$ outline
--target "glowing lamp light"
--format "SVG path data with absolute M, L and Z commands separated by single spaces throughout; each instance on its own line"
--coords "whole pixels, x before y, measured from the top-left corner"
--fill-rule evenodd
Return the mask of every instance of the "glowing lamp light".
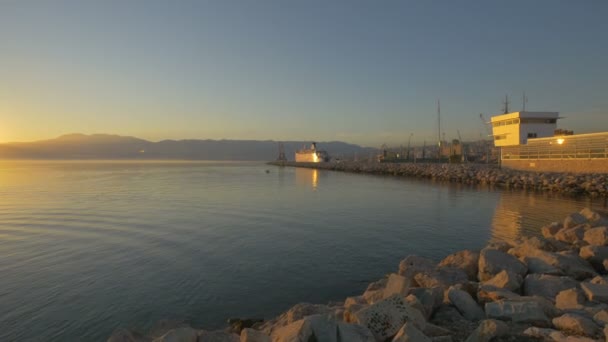
M 557 142 L 560 146 L 561 145 L 564 143 L 565 139 L 561 138 L 559 138 L 558 140 L 557 138 Z

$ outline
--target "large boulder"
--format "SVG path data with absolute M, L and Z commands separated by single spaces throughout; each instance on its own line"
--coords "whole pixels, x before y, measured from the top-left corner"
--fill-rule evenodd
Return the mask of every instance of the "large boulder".
M 484 286 L 493 286 L 497 288 L 501 288 L 509 290 L 515 292 L 519 292 L 521 286 L 523 282 L 523 278 L 518 274 L 505 270 L 503 270 L 492 278 L 488 280 L 483 283 Z
M 589 301 L 596 301 L 604 303 L 608 303 L 608 285 L 604 284 L 596 284 L 585 282 L 579 283 L 585 295 Z
M 198 340 L 193 340 L 200 342 L 239 342 L 240 339 L 239 335 L 223 331 L 200 331 L 199 333 Z
M 543 327 L 547 327 L 551 325 L 549 318 L 546 315 L 541 305 L 535 301 L 520 301 L 504 300 L 485 304 L 485 310 L 487 317 L 502 320 L 511 321 L 515 323 L 520 323 L 531 324 Z
M 477 299 L 480 304 L 484 304 L 488 302 L 491 302 L 506 299 L 513 299 L 518 298 L 521 296 L 509 290 L 489 285 L 483 285 L 478 288 Z
M 408 293 L 410 282 L 406 277 L 394 273 L 389 275 L 387 283 L 383 293 L 383 298 L 387 298 L 395 294 L 405 295 Z
M 608 246 L 603 246 L 587 245 L 589 246 L 584 246 L 580 248 L 579 255 L 582 259 L 587 260 L 597 271 L 602 272 L 606 271 L 603 264 L 606 259 L 608 259 Z
M 562 332 L 552 329 L 535 327 L 531 327 L 526 329 L 523 333 L 524 335 L 537 338 L 543 341 L 562 342 L 596 342 L 596 340 L 587 337 L 571 336 L 564 335 Z
M 481 251 L 479 259 L 479 270 L 478 279 L 481 281 L 486 281 L 492 278 L 497 274 L 504 270 L 510 271 L 514 274 L 518 274 L 523 277 L 527 271 L 527 266 L 515 257 L 511 255 L 496 249 L 485 248 Z
M 334 309 L 327 305 L 304 303 L 299 303 L 294 306 L 274 319 L 264 322 L 259 329 L 270 336 L 274 330 L 287 325 L 291 324 L 308 316 L 325 314 L 326 315 L 333 314 Z
M 482 320 L 485 316 L 484 311 L 480 308 L 476 301 L 472 298 L 470 294 L 464 291 L 451 287 L 448 291 L 447 295 L 450 301 L 466 319 L 473 321 Z
M 529 273 L 547 274 L 556 275 L 566 275 L 580 280 L 595 276 L 598 273 L 593 269 L 589 263 L 576 255 L 555 253 L 525 246 L 519 246 L 510 250 L 509 253 L 520 258 L 527 264 Z
M 430 259 L 414 255 L 410 255 L 400 262 L 399 267 L 399 275 L 406 277 L 409 281 L 413 281 L 415 275 L 419 273 L 428 273 L 435 269 L 435 263 Z
M 552 322 L 555 327 L 560 330 L 564 331 L 571 332 L 578 335 L 594 336 L 600 328 L 590 319 L 576 314 L 568 313 L 558 317 L 554 318 Z
M 593 227 L 608 225 L 608 220 L 607 218 L 602 216 L 599 212 L 591 210 L 590 208 L 585 208 L 580 211 L 581 215 L 585 217 L 588 223 Z
M 476 281 L 478 273 L 479 252 L 468 250 L 463 250 L 450 255 L 443 259 L 438 265 L 440 267 L 455 267 L 461 269 L 466 273 L 468 278 L 472 281 Z
M 503 336 L 508 334 L 510 330 L 508 325 L 504 322 L 497 320 L 489 319 L 481 322 L 476 330 L 469 336 L 465 342 L 490 342 L 493 338 Z
M 355 313 L 355 322 L 367 327 L 377 339 L 382 341 L 390 337 L 394 336 L 404 323 L 410 322 L 420 329 L 424 330 L 426 322 L 423 314 L 405 302 L 401 295 L 394 295 L 386 299 L 376 303 Z
M 565 218 L 563 224 L 564 228 L 567 229 L 580 225 L 587 223 L 587 218 L 581 214 L 579 213 L 572 213 Z
M 338 326 L 337 322 L 326 315 L 313 315 L 276 329 L 272 332 L 271 337 L 273 342 L 307 342 L 311 340 L 316 341 L 338 342 Z
M 160 337 L 156 338 L 153 342 L 197 342 L 199 338 L 199 331 L 190 327 L 179 327 L 181 328 L 172 329 Z M 238 338 L 237 336 L 236 342 L 238 342 Z
M 550 224 L 541 228 L 541 232 L 544 238 L 550 238 L 554 236 L 559 230 L 563 229 L 563 225 L 558 222 L 554 222 Z
M 524 279 L 523 293 L 528 296 L 540 296 L 548 299 L 554 302 L 558 293 L 565 290 L 578 287 L 578 282 L 569 277 L 563 277 L 541 274 L 530 274 Z
M 414 324 L 410 322 L 406 322 L 399 330 L 395 336 L 392 340 L 392 342 L 432 342 L 431 338 L 427 337 L 424 333 L 414 326 Z
M 260 331 L 253 329 L 249 328 L 245 328 L 241 330 L 240 341 L 241 342 L 271 342 L 271 338 L 267 335 Z
M 339 322 L 338 325 L 338 342 L 375 342 L 375 338 L 371 332 L 368 328 L 357 324 L 350 324 Z
M 577 242 L 575 241 L 583 240 L 584 235 L 587 227 L 583 224 L 570 228 L 566 228 L 561 230 L 556 233 L 554 237 L 556 240 L 566 242 L 571 244 Z
M 443 289 L 439 287 L 432 288 L 415 288 L 411 289 L 410 294 L 416 297 L 424 309 L 423 313 L 426 319 L 428 320 L 439 306 L 440 306 L 443 300 Z
M 585 301 L 584 297 L 580 290 L 576 288 L 572 288 L 570 289 L 564 290 L 558 293 L 555 300 L 557 308 L 563 310 L 578 310 L 583 309 Z
M 604 246 L 608 245 L 608 227 L 604 226 L 592 228 L 588 230 L 584 233 L 584 240 L 591 245 L 600 246 Z
M 416 274 L 414 278 L 417 284 L 421 287 L 427 288 L 440 287 L 449 287 L 453 285 L 467 283 L 468 281 L 468 276 L 462 269 L 453 267 L 442 267 L 435 270 L 426 272 L 420 272 Z

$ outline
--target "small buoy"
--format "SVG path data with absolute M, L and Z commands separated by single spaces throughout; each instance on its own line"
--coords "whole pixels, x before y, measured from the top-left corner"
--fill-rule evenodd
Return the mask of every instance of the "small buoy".
M 265 171 L 267 174 L 271 172 L 268 170 Z

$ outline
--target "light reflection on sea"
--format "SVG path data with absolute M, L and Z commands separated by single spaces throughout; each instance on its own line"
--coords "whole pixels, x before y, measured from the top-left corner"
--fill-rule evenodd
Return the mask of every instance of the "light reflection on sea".
M 437 259 L 464 248 L 479 248 L 492 239 L 512 240 L 522 234 L 538 234 L 539 227 L 586 206 L 606 208 L 606 202 L 520 192 L 503 192 L 485 188 L 388 177 L 267 166 L 262 163 L 197 162 L 99 162 L 39 161 L 35 162 L 0 162 L 0 308 L 0 340 L 103 341 L 116 327 L 136 327 L 144 329 L 159 319 L 184 319 L 201 328 L 220 328 L 227 317 L 270 317 L 301 301 L 322 303 L 362 292 L 367 283 L 397 269 L 398 261 L 410 253 Z

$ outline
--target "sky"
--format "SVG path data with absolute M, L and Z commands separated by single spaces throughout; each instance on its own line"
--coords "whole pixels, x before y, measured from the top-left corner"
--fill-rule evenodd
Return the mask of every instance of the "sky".
M 43 0 L 0 0 L 0 142 L 42 140 L 68 133 L 106 133 L 135 136 L 155 141 L 166 139 L 231 139 L 343 141 L 369 146 L 402 145 L 437 140 L 437 99 L 441 100 L 442 130 L 449 140 L 460 134 L 464 140 L 476 140 L 488 134 L 478 114 L 483 113 L 486 119 L 501 112 L 505 95 L 510 96 L 512 110 L 521 110 L 524 90 L 528 98 L 527 110 L 558 111 L 564 117 L 558 126 L 580 133 L 608 130 L 608 0 L 571 1 L 561 0 L 510 1 L 421 1 L 213 0 L 188 1 L 124 0 L 85 1 Z

